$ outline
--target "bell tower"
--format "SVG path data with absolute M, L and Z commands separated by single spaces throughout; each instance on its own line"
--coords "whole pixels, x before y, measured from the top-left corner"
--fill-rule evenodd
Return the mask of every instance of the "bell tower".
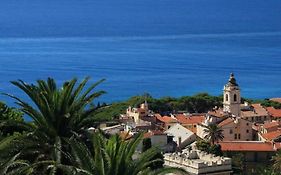
M 236 116 L 240 116 L 240 106 L 241 102 L 240 89 L 238 84 L 237 83 L 233 73 L 231 73 L 230 77 L 227 84 L 224 86 L 223 93 L 223 110 L 226 112 L 228 112 Z

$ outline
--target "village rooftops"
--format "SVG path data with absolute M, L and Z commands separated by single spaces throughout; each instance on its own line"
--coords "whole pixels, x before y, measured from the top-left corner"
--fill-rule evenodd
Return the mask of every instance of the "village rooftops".
M 163 116 L 162 118 L 162 116 L 158 114 L 159 115 L 155 115 L 157 119 L 158 120 L 164 123 L 177 123 L 177 119 L 172 117 L 167 116 Z
M 277 118 L 281 118 L 281 109 L 276 109 L 272 107 L 267 107 L 266 109 L 272 117 Z
M 272 141 L 276 139 L 280 138 L 281 134 L 281 130 L 277 130 L 275 131 L 269 132 L 261 135 L 261 137 L 262 137 L 266 140 L 268 141 Z
M 268 116 L 269 115 L 267 111 L 264 107 L 259 104 L 253 104 L 250 106 L 250 110 L 241 110 L 241 115 L 243 118 L 248 117 L 264 116 Z
M 210 111 L 206 114 L 219 118 L 224 118 L 229 116 L 229 113 L 228 112 L 224 112 L 223 109 L 219 108 L 221 109 L 212 110 L 214 111 Z
M 229 118 L 226 119 L 219 123 L 220 128 L 221 127 L 229 124 L 235 121 L 233 120 L 235 119 Z
M 177 114 L 176 116 L 176 120 L 177 119 L 179 123 L 184 124 L 197 124 L 201 123 L 205 120 L 205 116 L 203 115 L 196 115 L 192 116 L 194 115 L 187 116 L 183 114 Z
M 222 151 L 245 151 L 262 152 L 272 152 L 277 150 L 281 148 L 281 143 L 277 143 L 258 141 L 229 141 L 227 142 L 219 142 L 219 143 L 221 146 Z
M 279 127 L 280 125 L 280 123 L 276 121 L 271 121 L 273 122 L 269 122 L 263 123 L 265 124 L 261 126 L 265 129 L 275 128 L 273 127 Z

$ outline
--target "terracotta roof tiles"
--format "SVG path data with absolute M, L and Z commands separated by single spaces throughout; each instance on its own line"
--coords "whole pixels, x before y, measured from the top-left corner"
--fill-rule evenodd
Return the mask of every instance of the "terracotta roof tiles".
M 251 141 L 250 141 L 242 141 L 238 142 L 220 142 L 219 144 L 221 145 L 222 151 L 253 151 L 257 152 L 259 151 L 270 152 L 275 151 L 280 148 L 280 144 L 278 143 L 274 144 L 270 142 Z
M 276 130 L 278 131 L 269 132 L 261 135 L 262 137 L 268 141 L 271 141 L 281 136 L 281 131 L 280 130 Z
M 178 114 L 177 116 L 176 114 L 176 119 L 177 119 L 179 123 L 184 124 L 195 124 L 202 123 L 204 121 L 205 117 L 203 115 L 195 116 L 186 116 L 183 114 Z
M 275 118 L 281 118 L 281 109 L 276 109 L 272 107 L 267 107 L 266 109 L 269 113 L 269 114 Z
M 220 128 L 221 127 L 229 124 L 234 122 L 234 120 L 230 118 L 228 118 L 219 123 Z
M 279 122 L 275 121 L 271 122 L 269 122 L 264 124 L 263 127 L 263 128 L 267 129 L 275 127 L 278 127 L 280 125 Z
M 174 118 L 168 116 L 164 116 L 162 117 L 159 115 L 157 115 L 156 118 L 160 121 L 164 123 L 174 123 L 178 121 Z

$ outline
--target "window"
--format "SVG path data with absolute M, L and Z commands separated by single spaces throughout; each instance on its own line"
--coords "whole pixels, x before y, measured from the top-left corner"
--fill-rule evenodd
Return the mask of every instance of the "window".
M 226 94 L 225 97 L 225 101 L 228 101 L 228 94 Z
M 246 130 L 247 133 L 249 133 L 249 130 Z
M 238 101 L 237 100 L 237 96 L 238 95 L 234 94 L 234 102 Z
M 238 139 L 241 139 L 241 135 L 239 133 L 238 135 Z
M 245 124 L 248 126 L 249 126 L 249 123 Z
M 234 137 L 234 139 L 237 139 L 237 134 L 235 134 Z
M 229 134 L 233 134 L 233 130 L 231 128 L 229 131 Z
M 193 126 L 196 128 L 196 125 Z

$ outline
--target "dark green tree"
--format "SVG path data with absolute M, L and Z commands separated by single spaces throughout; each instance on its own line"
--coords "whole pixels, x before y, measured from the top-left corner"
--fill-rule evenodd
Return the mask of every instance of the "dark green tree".
M 8 155 L 17 154 L 20 150 L 22 159 L 32 162 L 49 161 L 51 160 L 60 163 L 68 163 L 65 155 L 69 150 L 68 139 L 75 135 L 79 135 L 84 133 L 88 125 L 95 120 L 94 116 L 95 108 L 91 108 L 89 105 L 93 100 L 103 94 L 105 91 L 100 91 L 94 92 L 94 88 L 105 80 L 101 80 L 91 85 L 85 89 L 87 83 L 89 78 L 84 79 L 81 83 L 77 83 L 77 79 L 73 79 L 64 83 L 62 87 L 58 87 L 54 79 L 48 77 L 47 81 L 42 80 L 38 80 L 36 84 L 28 84 L 20 80 L 11 83 L 21 89 L 29 98 L 32 104 L 28 103 L 17 97 L 10 95 L 9 96 L 16 100 L 16 103 L 21 107 L 21 111 L 33 120 L 30 124 L 23 121 L 19 121 L 11 122 L 6 120 L 0 122 L 0 126 L 4 127 L 9 126 L 14 126 L 24 128 L 25 130 L 24 134 L 13 138 L 4 144 L 0 146 L 0 148 L 7 149 Z
M 214 123 L 215 124 L 210 124 L 206 126 L 204 125 L 201 126 L 205 127 L 204 132 L 206 133 L 205 138 L 205 139 L 211 143 L 211 145 L 213 145 L 217 142 L 223 140 L 224 136 L 223 135 L 223 130 L 218 125 Z
M 142 142 L 143 144 L 142 148 L 142 152 L 144 152 L 152 147 L 151 138 L 144 138 Z
M 158 162 L 158 159 L 153 159 L 157 153 L 157 148 L 151 148 L 140 154 L 136 153 L 136 147 L 140 144 L 142 139 L 141 133 L 131 140 L 127 141 L 123 140 L 119 135 L 115 135 L 107 139 L 100 133 L 94 133 L 91 139 L 93 149 L 89 150 L 84 144 L 76 139 L 72 139 L 70 142 L 71 148 L 71 158 L 73 166 L 66 166 L 60 165 L 64 170 L 70 174 L 88 175 L 92 175 L 96 174 L 101 175 L 147 175 L 151 174 L 155 175 L 160 174 L 172 173 L 187 174 L 183 169 L 175 168 L 166 168 L 168 167 L 153 170 L 149 167 L 154 163 Z

